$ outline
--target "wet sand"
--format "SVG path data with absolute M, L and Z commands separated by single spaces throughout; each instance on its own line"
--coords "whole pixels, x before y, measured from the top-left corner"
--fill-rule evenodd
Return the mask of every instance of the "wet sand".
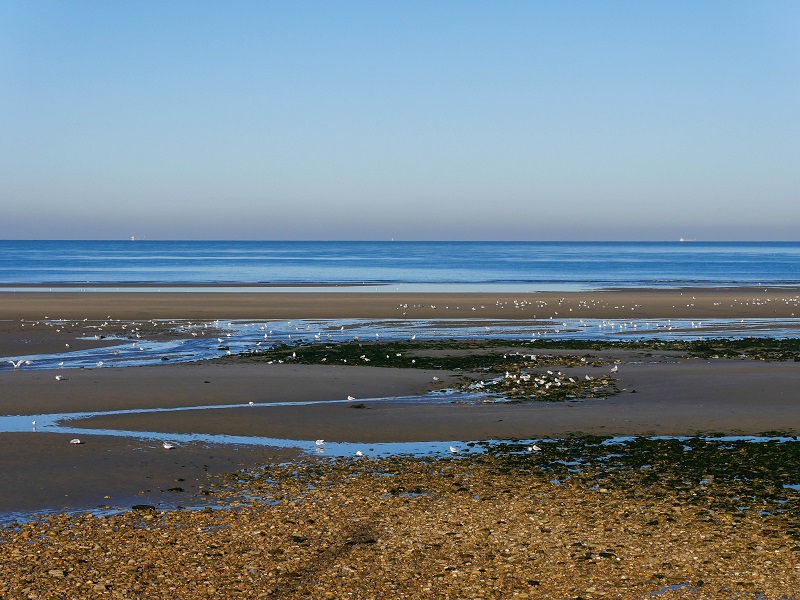
M 800 363 L 771 363 L 720 360 L 712 364 L 708 362 L 655 363 L 646 365 L 621 363 L 616 382 L 626 391 L 604 399 L 578 400 L 572 402 L 519 404 L 485 403 L 412 404 L 401 402 L 358 400 L 366 408 L 354 411 L 351 403 L 293 406 L 263 406 L 175 413 L 149 413 L 96 417 L 82 421 L 81 426 L 114 429 L 239 435 L 308 440 L 322 438 L 331 441 L 357 443 L 546 438 L 580 434 L 603 435 L 684 435 L 717 433 L 750 435 L 779 430 L 792 435 L 800 433 L 800 404 L 792 389 L 800 379 Z M 309 395 L 293 393 L 291 378 L 270 374 L 273 393 L 285 386 L 277 396 L 286 401 Z M 382 379 L 385 375 L 357 367 L 339 367 L 344 378 L 368 382 L 371 377 Z M 310 373 L 303 378 L 315 384 L 328 375 Z M 592 371 L 567 369 L 567 374 L 581 376 Z M 345 397 L 334 394 L 315 395 L 319 399 Z M 456 377 L 453 373 L 438 385 Z
M 787 318 L 800 314 L 800 287 L 738 288 L 627 289 L 587 291 L 519 293 L 503 292 L 470 293 L 358 292 L 192 292 L 0 292 L 0 321 L 55 319 L 193 319 L 197 320 L 232 319 L 335 318 L 415 318 L 419 319 L 458 318 L 526 319 L 555 317 L 628 319 L 633 318 Z
M 309 440 L 320 438 L 358 443 L 555 437 L 579 433 L 632 435 L 636 434 L 755 433 L 778 430 L 792 434 L 800 433 L 800 404 L 794 391 L 800 374 L 800 364 L 732 360 L 663 362 L 646 364 L 623 360 L 617 378 L 623 392 L 609 399 L 557 404 L 499 405 L 430 405 L 366 402 L 364 410 L 354 410 L 345 404 L 286 407 L 253 407 L 174 413 L 170 412 L 96 417 L 79 426 L 162 432 L 166 440 L 171 433 L 216 433 Z M 143 337 L 169 335 L 170 325 L 148 319 L 259 319 L 356 317 L 363 318 L 484 318 L 488 319 L 575 318 L 789 318 L 800 313 L 798 288 L 762 289 L 640 290 L 526 294 L 375 294 L 367 292 L 227 293 L 170 292 L 156 293 L 0 293 L 0 356 L 70 350 L 82 345 L 111 343 L 104 339 L 76 342 L 75 336 L 94 332 L 110 318 L 136 322 Z M 56 382 L 54 371 L 0 371 L 0 415 L 63 412 L 300 401 L 414 395 L 452 383 L 460 374 L 435 372 L 442 381 L 433 383 L 433 372 L 362 367 L 243 364 L 210 362 L 120 369 L 62 370 L 64 380 Z M 196 492 L 213 475 L 294 453 L 250 446 L 208 448 L 198 444 L 166 451 L 156 442 L 99 435 L 83 436 L 85 444 L 70 447 L 68 436 L 40 430 L 0 434 L 0 479 L 8 483 L 0 494 L 0 511 L 127 504 L 144 495 L 153 503 L 170 496 L 162 490 L 177 487 Z M 43 324 L 54 319 L 71 319 L 67 326 Z
M 235 404 L 261 402 L 344 399 L 349 395 L 364 397 L 418 394 L 428 389 L 431 376 L 423 372 L 354 368 L 277 365 L 270 367 L 207 362 L 192 364 L 114 369 L 78 369 L 0 372 L 0 415 L 26 415 L 25 428 L 41 414 Z M 189 502 L 188 498 L 164 491 L 178 486 L 195 493 L 210 482 L 209 475 L 231 472 L 271 460 L 297 457 L 297 451 L 246 445 L 241 446 L 192 444 L 166 451 L 158 441 L 80 434 L 81 445 L 68 444 L 75 435 L 49 433 L 39 417 L 38 430 L 0 434 L 0 512 L 65 508 L 91 508 L 104 505 L 123 506 L 144 502 L 155 504 Z M 178 419 L 198 419 L 205 424 L 200 429 L 211 427 L 228 434 L 266 437 L 272 418 L 253 420 L 255 410 L 243 419 L 251 426 L 240 430 L 228 420 L 233 408 L 222 412 L 204 411 L 174 413 Z M 134 415 L 123 415 L 113 428 L 135 429 Z M 180 430 L 155 424 L 152 431 L 163 432 L 164 441 Z M 308 429 L 292 431 L 301 439 L 315 439 Z M 72 421 L 70 425 L 83 428 L 84 423 Z M 56 372 L 65 378 L 56 382 Z

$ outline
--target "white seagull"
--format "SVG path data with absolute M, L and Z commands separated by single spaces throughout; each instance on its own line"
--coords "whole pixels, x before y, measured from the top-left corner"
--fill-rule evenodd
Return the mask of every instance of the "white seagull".
M 541 451 L 541 448 L 534 444 L 532 445 L 527 447 L 527 451 L 530 452 L 537 452 Z
M 618 365 L 615 364 L 611 369 L 610 371 L 613 373 L 616 373 L 618 370 Z
M 164 449 L 174 449 L 175 447 L 174 445 L 166 441 L 162 444 Z
M 450 446 L 449 449 L 452 454 L 458 454 L 458 449 L 453 446 Z
M 23 365 L 28 365 L 32 364 L 32 361 L 28 360 L 20 359 L 19 361 L 7 360 L 6 362 L 10 363 L 15 370 L 20 368 Z
M 77 445 L 82 444 L 81 440 L 77 438 L 70 440 L 69 444 L 73 444 Z
M 356 398 L 350 395 L 348 395 L 347 398 L 347 400 L 351 401 L 356 399 Z
M 322 446 L 325 444 L 325 440 L 321 439 L 316 439 L 315 442 L 316 446 Z

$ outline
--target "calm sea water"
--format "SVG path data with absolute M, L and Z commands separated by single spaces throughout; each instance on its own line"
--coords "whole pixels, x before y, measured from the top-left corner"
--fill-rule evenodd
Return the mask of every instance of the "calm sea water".
M 530 290 L 650 286 L 776 285 L 800 283 L 800 243 L 644 242 L 440 242 L 174 241 L 0 241 L 0 286 L 6 288 L 21 284 L 124 285 L 290 285 L 294 284 L 447 285 L 473 290 L 507 286 Z

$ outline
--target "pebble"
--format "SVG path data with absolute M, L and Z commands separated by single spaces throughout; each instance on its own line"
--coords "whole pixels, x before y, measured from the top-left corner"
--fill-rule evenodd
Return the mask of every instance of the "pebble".
M 791 598 L 800 590 L 800 554 L 796 518 L 789 513 L 769 515 L 748 509 L 735 513 L 715 510 L 712 491 L 725 494 L 724 482 L 711 481 L 694 498 L 676 493 L 669 482 L 597 487 L 597 479 L 579 474 L 557 484 L 540 468 L 509 469 L 502 461 L 486 456 L 432 459 L 398 458 L 300 462 L 237 475 L 215 493 L 218 506 L 238 504 L 221 510 L 125 511 L 111 516 L 53 515 L 0 528 L 0 598 L 75 598 L 96 595 L 134 599 L 235 598 L 562 598 L 593 597 Z

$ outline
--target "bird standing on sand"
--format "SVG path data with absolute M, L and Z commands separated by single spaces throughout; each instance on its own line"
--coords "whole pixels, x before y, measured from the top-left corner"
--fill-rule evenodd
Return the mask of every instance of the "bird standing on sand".
M 174 445 L 170 443 L 165 441 L 162 445 L 164 449 L 174 449 L 175 447 Z
M 616 373 L 618 370 L 618 365 L 615 364 L 611 369 L 612 374 L 613 373 Z

